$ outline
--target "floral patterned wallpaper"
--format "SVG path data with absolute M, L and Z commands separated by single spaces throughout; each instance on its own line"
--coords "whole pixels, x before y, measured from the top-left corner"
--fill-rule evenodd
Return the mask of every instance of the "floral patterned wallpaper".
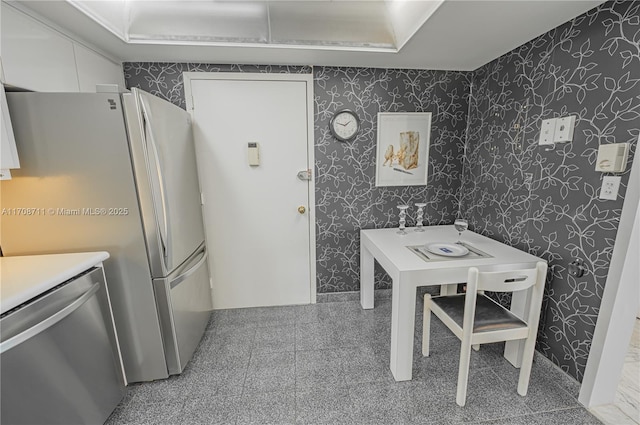
M 127 88 L 136 87 L 165 99 L 186 110 L 186 106 L 182 72 L 242 72 L 265 73 L 304 73 L 308 74 L 312 72 L 312 68 L 308 66 L 248 65 L 244 65 L 189 63 L 136 62 L 125 62 L 123 66 Z
M 427 202 L 424 216 L 425 224 L 448 224 L 453 222 L 458 209 L 468 105 L 469 73 L 439 71 L 320 67 L 314 69 L 315 123 L 317 262 L 317 276 L 318 292 L 354 291 L 359 289 L 359 229 L 398 226 L 398 204 L 410 204 L 407 226 L 415 225 L 416 202 Z M 432 112 L 432 121 L 428 173 L 427 186 L 375 187 L 375 173 L 377 118 L 377 112 Z M 328 124 L 334 112 L 345 107 L 356 112 L 361 120 L 361 129 L 355 141 L 345 143 L 337 142 L 329 132 Z M 376 271 L 376 288 L 390 288 L 389 277 L 379 267 Z
M 569 374 L 582 380 L 603 292 L 630 171 L 623 173 L 620 194 L 616 202 L 597 199 L 603 174 L 594 171 L 598 145 L 625 141 L 632 145 L 628 163 L 630 167 L 640 131 L 640 1 L 609 1 L 472 72 L 456 72 L 354 68 L 224 65 L 185 63 L 126 63 L 124 67 L 127 86 L 143 88 L 184 108 L 182 71 L 289 72 L 314 73 L 317 243 L 317 285 L 319 293 L 359 290 L 359 229 L 364 228 L 398 226 L 397 203 L 428 202 L 425 218 L 428 224 L 451 223 L 458 213 L 469 219 L 473 230 L 547 259 L 551 264 L 537 348 Z M 424 112 L 433 112 L 428 187 L 375 187 L 375 160 L 377 112 Z M 541 119 L 577 115 L 574 141 L 548 150 L 537 145 Z M 363 122 L 356 141 L 341 144 L 329 136 L 328 123 L 333 113 L 342 108 L 355 110 Z M 579 279 L 568 275 L 566 266 L 575 258 L 583 259 L 589 272 Z M 389 288 L 389 279 L 381 269 L 376 269 L 377 288 Z M 415 206 L 407 224 L 414 223 Z
M 629 158 L 627 171 L 623 173 L 620 194 L 616 201 L 598 200 L 603 173 L 594 171 L 598 145 L 628 142 L 635 151 L 640 130 L 640 2 L 609 2 L 549 32 L 475 71 L 469 113 L 469 130 L 465 160 L 461 213 L 470 219 L 470 229 L 547 259 L 551 267 L 537 348 L 578 380 L 582 380 L 611 258 L 633 154 Z M 552 151 L 537 145 L 542 119 L 576 115 L 576 124 L 573 142 L 556 146 Z M 570 276 L 566 268 L 574 258 L 583 259 L 589 272 L 580 278 Z

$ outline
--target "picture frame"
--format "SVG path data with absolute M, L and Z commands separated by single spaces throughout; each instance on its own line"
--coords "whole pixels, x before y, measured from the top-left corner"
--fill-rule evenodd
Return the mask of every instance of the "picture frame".
M 389 112 L 380 112 L 377 117 L 376 178 L 375 185 L 379 187 L 390 186 L 418 186 L 427 184 L 431 122 L 432 112 L 393 113 Z

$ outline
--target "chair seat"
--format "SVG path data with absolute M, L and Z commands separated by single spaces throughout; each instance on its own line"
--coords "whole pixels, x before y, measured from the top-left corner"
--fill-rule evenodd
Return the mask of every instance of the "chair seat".
M 478 294 L 476 305 L 473 333 L 522 328 L 526 328 L 527 324 L 508 310 L 484 295 Z M 432 298 L 432 303 L 436 305 L 452 318 L 457 325 L 463 328 L 463 323 L 465 300 L 465 294 L 435 297 Z

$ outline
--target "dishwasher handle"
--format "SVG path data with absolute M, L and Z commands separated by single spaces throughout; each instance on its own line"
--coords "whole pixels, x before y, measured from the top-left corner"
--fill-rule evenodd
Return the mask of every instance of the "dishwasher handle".
M 95 282 L 92 287 L 70 304 L 42 321 L 33 326 L 1 343 L 0 346 L 0 354 L 1 354 L 20 344 L 46 330 L 59 322 L 71 314 L 78 309 L 91 298 L 98 291 L 101 282 Z

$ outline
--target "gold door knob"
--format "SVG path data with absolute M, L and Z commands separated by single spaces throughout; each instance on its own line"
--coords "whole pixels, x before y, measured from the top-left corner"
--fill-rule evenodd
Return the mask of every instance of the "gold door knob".
M 304 206 L 300 206 L 298 207 L 298 211 L 300 214 L 304 214 L 306 212 L 306 208 Z

